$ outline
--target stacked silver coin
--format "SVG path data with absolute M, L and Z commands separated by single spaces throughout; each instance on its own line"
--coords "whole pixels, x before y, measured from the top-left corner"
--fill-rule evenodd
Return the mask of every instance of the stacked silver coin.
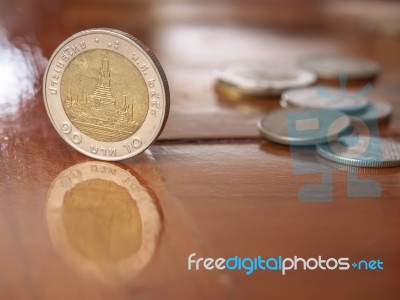
M 336 140 L 338 135 L 346 130 L 350 125 L 351 121 L 349 117 L 339 111 L 319 110 L 305 110 L 292 108 L 286 109 L 277 109 L 272 111 L 259 120 L 258 125 L 259 130 L 263 136 L 272 141 L 277 143 L 294 146 L 306 146 L 319 144 Z M 328 118 L 332 122 L 325 122 Z
M 345 74 L 349 80 L 371 79 L 377 76 L 380 71 L 379 65 L 375 62 L 368 59 L 355 57 L 334 55 L 315 55 L 300 59 L 299 66 L 313 72 L 321 79 L 334 80 L 338 79 L 340 75 Z
M 258 121 L 258 129 L 263 136 L 273 142 L 293 146 L 306 146 L 315 145 L 317 153 L 323 158 L 340 163 L 358 167 L 391 167 L 400 165 L 400 140 L 377 137 L 378 123 L 388 122 L 394 107 L 389 102 L 381 101 L 374 102 L 364 95 L 365 89 L 358 92 L 351 92 L 343 88 L 326 88 L 313 86 L 289 89 L 283 92 L 280 101 L 281 109 L 273 110 Z M 315 73 L 318 78 L 331 78 L 345 74 L 346 78 L 358 79 L 376 77 L 379 71 L 379 67 L 375 62 L 367 60 L 338 57 L 330 57 L 318 56 L 314 58 L 308 58 L 301 61 L 300 65 Z
M 398 140 L 374 136 L 361 135 L 356 138 L 349 136 L 342 137 L 340 140 L 329 144 L 319 144 L 317 147 L 317 152 L 323 157 L 329 160 L 353 166 L 362 167 L 389 167 L 400 166 L 400 143 Z M 356 139 L 355 144 L 352 140 Z
M 222 84 L 226 90 L 226 88 L 237 91 L 239 93 L 255 96 L 279 96 L 286 90 L 294 88 L 306 87 L 316 82 L 316 76 L 314 72 L 309 71 L 293 67 L 283 65 L 264 62 L 238 62 L 226 65 L 215 72 L 217 84 Z
M 216 72 L 217 91 L 226 91 L 231 95 L 245 95 L 267 97 L 274 97 L 281 96 L 280 101 L 281 109 L 273 110 L 258 121 L 258 129 L 265 138 L 276 143 L 293 146 L 316 146 L 317 152 L 324 158 L 337 162 L 354 166 L 369 167 L 385 167 L 397 165 L 400 159 L 396 153 L 400 153 L 399 143 L 394 140 L 390 141 L 376 137 L 378 123 L 388 122 L 393 109 L 390 103 L 383 101 L 375 102 L 364 95 L 368 89 L 362 89 L 356 93 L 345 89 L 345 80 L 353 81 L 371 80 L 378 76 L 381 67 L 375 62 L 368 59 L 344 56 L 322 55 L 316 55 L 302 58 L 297 67 L 273 64 L 265 62 L 239 62 L 226 65 Z M 340 82 L 342 88 L 312 86 L 318 80 L 336 80 Z M 354 153 L 353 157 L 346 157 L 349 152 Z M 350 140 L 356 146 L 349 144 Z

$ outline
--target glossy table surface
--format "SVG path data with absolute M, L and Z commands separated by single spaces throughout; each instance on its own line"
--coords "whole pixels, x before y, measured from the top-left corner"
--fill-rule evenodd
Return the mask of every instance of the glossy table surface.
M 307 165 L 318 163 L 330 168 L 332 183 L 331 202 L 300 202 L 297 195 L 304 185 L 321 183 L 321 174 L 317 172 L 295 174 L 290 148 L 265 141 L 257 132 L 256 121 L 267 111 L 280 106 L 276 99 L 238 99 L 215 90 L 213 71 L 225 63 L 242 60 L 270 60 L 294 64 L 302 56 L 317 53 L 338 53 L 371 58 L 382 66 L 381 74 L 373 84 L 372 99 L 391 101 L 394 111 L 390 123 L 380 126 L 381 136 L 400 137 L 400 39 L 396 32 L 381 32 L 362 25 L 362 17 L 332 2 L 287 1 L 283 4 L 278 1 L 102 1 L 14 1 L 0 0 L 0 299 L 400 299 L 400 168 L 374 169 L 348 169 L 319 159 L 311 152 L 300 158 Z M 140 39 L 156 53 L 167 74 L 171 91 L 171 110 L 166 128 L 158 141 L 138 157 L 107 165 L 84 156 L 71 148 L 57 135 L 46 114 L 41 89 L 42 74 L 52 51 L 66 38 L 77 31 L 96 27 L 112 27 L 128 32 Z M 384 261 L 384 270 L 368 271 L 294 271 L 282 276 L 279 272 L 259 270 L 248 276 L 243 271 L 188 271 L 187 260 L 190 253 L 196 253 L 198 257 L 278 257 L 350 257 L 351 261 L 377 259 Z M 356 184 L 380 183 L 381 197 L 349 197 L 348 177 L 357 178 Z

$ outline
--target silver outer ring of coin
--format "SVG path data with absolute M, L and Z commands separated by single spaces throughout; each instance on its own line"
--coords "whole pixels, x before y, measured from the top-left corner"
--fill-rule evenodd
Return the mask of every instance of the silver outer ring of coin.
M 105 162 L 92 161 L 77 164 L 61 172 L 52 183 L 47 195 L 46 215 L 48 228 L 51 240 L 58 252 L 72 265 L 86 273 L 96 276 L 107 281 L 112 280 L 112 277 L 104 278 L 98 265 L 80 254 L 69 243 L 64 223 L 62 219 L 62 215 L 65 193 L 69 191 L 80 183 L 95 179 L 100 179 L 112 182 L 122 187 L 126 188 L 129 194 L 136 204 L 141 218 L 142 230 L 142 240 L 141 247 L 133 254 L 107 269 L 108 271 L 117 270 L 117 272 L 113 271 L 110 275 L 118 275 L 118 280 L 124 275 L 130 279 L 148 265 L 155 253 L 157 242 L 162 226 L 160 216 L 151 194 L 141 184 L 135 176 L 117 166 Z
M 316 82 L 316 75 L 312 72 L 288 66 L 270 64 L 263 62 L 239 62 L 228 64 L 215 72 L 216 80 L 235 87 L 247 94 L 276 96 L 282 94 L 282 92 L 288 89 L 304 87 L 308 86 Z M 263 79 L 262 76 L 256 79 L 247 78 L 240 75 L 241 70 L 247 72 L 252 71 L 261 71 L 268 70 L 272 73 L 275 72 L 278 74 L 288 74 L 294 78 L 282 79 Z
M 328 141 L 334 141 L 338 138 L 339 134 L 345 130 L 349 127 L 351 123 L 350 118 L 343 113 L 337 111 L 333 111 L 329 113 L 336 114 L 337 119 L 329 126 L 330 131 L 322 136 L 318 136 L 318 135 L 313 138 L 292 138 L 288 136 L 286 122 L 287 114 L 290 113 L 304 112 L 304 109 L 292 108 L 288 108 L 286 109 L 276 109 L 269 112 L 257 122 L 257 126 L 261 134 L 267 139 L 274 142 L 281 144 L 295 146 L 301 146 L 314 145 Z M 286 127 L 286 133 L 279 132 L 270 130 L 264 127 L 264 122 L 269 122 L 275 125 L 283 124 L 284 127 Z
M 348 79 L 365 79 L 374 77 L 379 74 L 380 70 L 378 63 L 368 59 L 364 58 L 360 58 L 348 56 L 321 55 L 312 56 L 301 58 L 298 64 L 301 68 L 315 72 L 318 77 L 322 79 L 333 80 L 338 80 L 341 73 L 348 75 Z M 345 65 L 350 63 L 355 64 L 358 66 L 352 70 L 350 69 L 346 69 Z M 340 66 L 345 66 L 341 69 Z
M 360 139 L 366 138 L 370 140 L 373 139 L 378 138 L 380 143 L 381 149 L 382 158 L 375 158 L 376 160 L 372 157 L 368 160 L 364 160 L 354 157 L 354 153 L 343 150 L 342 154 L 337 151 L 333 152 L 329 144 L 323 144 L 317 145 L 316 149 L 318 154 L 322 157 L 329 160 L 343 164 L 359 167 L 373 167 L 377 168 L 388 167 L 393 167 L 400 166 L 400 142 L 393 139 L 380 137 L 366 137 L 360 134 Z M 397 157 L 393 156 L 393 152 L 390 151 L 397 151 Z M 362 149 L 366 148 L 365 145 L 361 145 Z M 359 150 L 352 146 L 353 150 Z M 362 153 L 358 154 L 361 155 Z
M 51 57 L 44 75 L 43 84 L 43 93 L 46 110 L 53 125 L 61 137 L 73 148 L 90 157 L 101 160 L 116 161 L 132 157 L 142 152 L 149 147 L 152 143 L 161 133 L 167 121 L 170 103 L 169 89 L 166 76 L 160 64 L 154 54 L 143 44 L 131 35 L 117 30 L 105 28 L 97 28 L 79 32 L 70 37 L 60 44 Z M 149 105 L 147 116 L 141 127 L 130 137 L 118 142 L 104 142 L 98 141 L 88 136 L 77 129 L 68 118 L 63 108 L 60 96 L 60 84 L 65 69 L 69 62 L 78 54 L 91 49 L 102 49 L 111 50 L 124 56 L 134 63 L 139 61 L 139 67 L 144 65 L 149 68 L 145 71 L 138 67 L 148 87 Z M 156 92 L 160 93 L 160 98 L 153 102 L 150 95 Z M 64 63 L 61 68 L 56 67 L 58 62 Z M 72 46 L 76 47 L 76 52 L 70 50 Z M 66 61 L 63 60 L 63 55 L 67 55 Z M 113 47 L 117 41 L 118 48 Z
M 289 106 L 306 109 L 330 109 L 339 110 L 345 112 L 349 112 L 360 111 L 367 107 L 369 100 L 365 97 L 361 96 L 354 100 L 351 100 L 351 103 L 347 100 L 332 101 L 324 97 L 317 93 L 317 89 L 314 87 L 305 87 L 307 88 L 292 89 L 287 91 L 283 93 L 281 99 Z M 323 90 L 327 91 L 330 95 L 340 95 L 342 90 L 334 88 L 324 88 Z M 347 94 L 356 95 L 356 93 L 351 93 L 347 92 Z M 349 95 L 346 99 L 351 98 Z

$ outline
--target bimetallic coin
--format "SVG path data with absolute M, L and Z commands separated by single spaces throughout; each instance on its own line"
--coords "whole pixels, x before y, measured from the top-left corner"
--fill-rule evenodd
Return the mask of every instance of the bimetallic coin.
M 368 123 L 378 122 L 379 123 L 387 122 L 389 120 L 392 113 L 393 109 L 392 105 L 388 102 L 381 101 L 379 102 L 375 102 L 371 103 L 362 111 L 353 115 L 350 117 L 353 123 L 354 122 L 358 122 L 362 121 Z
M 74 268 L 79 272 L 101 280 L 108 283 L 115 283 L 130 280 L 139 274 L 150 262 L 154 255 L 162 227 L 160 213 L 151 192 L 143 184 L 141 178 L 109 163 L 94 161 L 75 165 L 61 172 L 53 181 L 47 195 L 46 217 L 51 241 L 56 251 Z
M 372 78 L 379 74 L 380 68 L 378 64 L 371 60 L 363 58 L 341 56 L 325 55 L 317 55 L 315 56 L 302 58 L 299 62 L 299 66 L 316 73 L 319 78 L 331 80 L 332 79 L 338 79 L 340 75 L 345 74 L 348 79 L 363 79 Z
M 350 126 L 350 121 L 349 117 L 339 111 L 327 110 L 308 110 L 288 108 L 289 109 L 281 109 L 273 110 L 258 121 L 258 128 L 261 134 L 267 139 L 277 143 L 296 146 L 313 145 L 330 141 L 337 139 L 339 134 L 345 130 Z
M 161 66 L 155 57 L 140 41 L 125 33 L 111 29 L 92 29 L 77 33 L 66 40 L 57 48 L 50 59 L 44 78 L 43 89 L 45 105 L 50 119 L 57 131 L 68 144 L 85 155 L 102 160 L 121 160 L 134 156 L 143 151 L 156 139 L 161 132 L 167 120 L 169 109 L 169 92 L 167 80 Z
M 378 137 L 377 136 L 359 135 L 355 136 L 351 135 L 342 137 L 338 141 L 328 144 L 329 143 L 317 145 L 317 151 L 323 158 L 340 163 L 360 167 L 389 167 L 400 166 L 400 142 L 394 139 Z
M 342 111 L 347 113 L 350 112 L 360 111 L 366 108 L 369 102 L 367 98 L 356 93 L 346 91 L 346 93 L 339 89 L 331 88 L 325 88 L 317 87 L 319 88 L 308 87 L 310 88 L 293 89 L 282 94 L 282 100 L 284 101 L 289 105 L 300 108 L 309 109 L 333 109 Z
M 278 96 L 284 91 L 288 89 L 308 86 L 312 84 L 316 81 L 316 77 L 314 73 L 307 71 L 291 67 L 270 64 L 263 62 L 241 62 L 227 65 L 216 72 L 216 76 L 217 80 L 224 83 L 235 87 L 239 89 L 244 93 L 253 95 Z

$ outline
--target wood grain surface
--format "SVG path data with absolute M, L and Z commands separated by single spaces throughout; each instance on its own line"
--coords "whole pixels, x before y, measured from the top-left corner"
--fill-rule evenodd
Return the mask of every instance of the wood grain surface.
M 390 101 L 395 108 L 390 123 L 381 125 L 380 134 L 400 138 L 400 39 L 396 32 L 366 25 L 362 15 L 350 14 L 334 1 L 153 1 L 107 0 L 61 1 L 0 0 L 0 299 L 326 299 L 400 299 L 400 168 L 376 169 L 371 170 L 348 168 L 318 159 L 313 152 L 305 152 L 294 158 L 289 148 L 266 141 L 257 132 L 256 121 L 267 111 L 280 106 L 277 99 L 236 98 L 221 92 L 214 85 L 214 70 L 225 63 L 246 60 L 269 60 L 295 64 L 300 57 L 317 53 L 336 53 L 367 57 L 377 61 L 382 67 L 381 74 L 373 84 L 372 99 Z M 149 262 L 133 276 L 116 262 L 90 270 L 87 264 L 72 264 L 68 255 L 82 255 L 80 248 L 71 248 L 76 254 L 69 254 L 50 237 L 49 203 L 63 198 L 48 199 L 53 186 L 67 168 L 79 168 L 83 162 L 98 163 L 73 150 L 57 135 L 46 114 L 41 91 L 42 73 L 52 52 L 62 41 L 75 32 L 92 27 L 111 27 L 131 33 L 151 48 L 164 66 L 171 89 L 171 110 L 167 125 L 159 140 L 145 152 L 134 158 L 116 163 L 110 167 L 128 171 L 151 196 L 161 222 L 161 229 L 155 241 L 142 240 L 142 247 L 154 242 L 157 247 Z M 274 271 L 256 271 L 250 276 L 241 271 L 187 271 L 187 259 L 190 252 L 202 257 L 258 256 L 349 257 L 354 261 L 365 259 L 379 259 L 384 262 L 384 271 L 293 271 L 284 276 Z M 331 175 L 332 189 L 330 202 L 300 202 L 297 195 L 304 185 L 321 183 L 322 174 L 310 171 L 315 164 L 324 165 Z M 349 197 L 348 177 L 356 184 L 380 183 L 381 197 Z M 352 3 L 357 7 L 372 5 L 395 5 L 394 2 Z M 295 174 L 296 161 L 302 163 L 305 169 Z M 115 233 L 110 232 L 105 247 L 110 247 Z M 107 249 L 93 247 L 93 253 L 109 253 Z M 102 220 L 103 216 L 95 207 L 89 211 Z M 380 16 L 380 9 L 372 9 L 372 15 Z M 397 14 L 393 24 L 400 24 Z

